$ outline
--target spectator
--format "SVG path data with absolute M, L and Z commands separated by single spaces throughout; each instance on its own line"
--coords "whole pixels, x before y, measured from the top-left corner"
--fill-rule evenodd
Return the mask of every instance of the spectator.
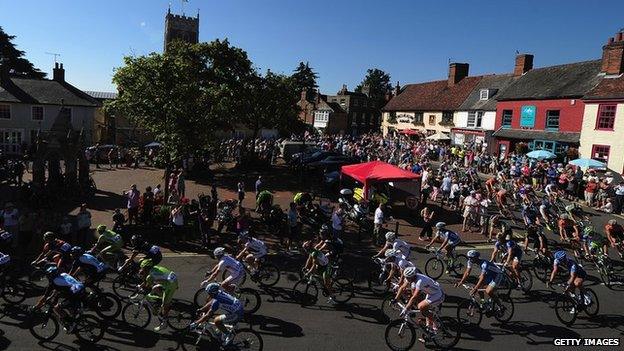
M 114 210 L 114 213 L 112 218 L 113 222 L 113 231 L 120 234 L 125 232 L 124 225 L 126 221 L 125 217 L 119 208 L 118 208 Z
M 237 192 L 238 196 L 239 206 L 243 207 L 243 201 L 245 197 L 244 183 L 242 180 L 238 182 L 237 187 Z
M 86 204 L 82 204 L 79 211 L 76 216 L 77 228 L 77 238 L 73 241 L 78 245 L 85 246 L 88 242 L 88 238 L 90 233 L 90 229 L 92 224 L 91 219 L 92 218 L 91 213 L 87 209 Z
M 420 233 L 419 238 L 420 241 L 427 241 L 432 238 L 433 230 L 433 217 L 435 212 L 429 209 L 429 207 L 425 207 L 421 210 L 420 214 L 422 218 L 423 222 L 423 227 Z
M 100 144 L 98 143 L 97 142 L 94 149 L 94 153 L 93 158 L 95 160 L 96 168 L 100 168 L 99 164 L 100 158 Z
M 598 188 L 598 184 L 596 182 L 594 178 L 590 178 L 585 188 L 584 195 L 585 201 L 588 207 L 589 206 L 593 206 L 594 200 L 594 196 Z
M 177 188 L 180 198 L 184 198 L 185 196 L 185 180 L 184 171 L 182 170 L 180 170 L 177 177 Z
M 143 208 L 142 219 L 143 223 L 150 224 L 152 220 L 152 216 L 154 207 L 154 192 L 153 194 L 152 189 L 149 185 L 145 190 L 145 191 L 142 195 Z
M 342 207 L 338 207 L 333 213 L 331 219 L 332 224 L 332 228 L 334 239 L 338 239 L 342 237 L 341 236 L 343 228 L 343 220 L 344 211 Z
M 217 187 L 214 183 L 211 187 L 211 196 L 213 200 L 213 201 L 217 202 L 218 200 L 218 194 Z
M 184 230 L 184 218 L 183 205 L 177 205 L 172 208 L 170 218 L 173 228 L 174 239 L 174 243 L 177 243 L 180 238 L 185 239 Z
M 19 212 L 12 202 L 7 202 L 4 209 L 1 214 L 3 222 L 3 229 L 12 235 L 12 248 L 16 249 L 18 244 L 19 238 Z
M 289 209 L 287 214 L 288 224 L 288 234 L 285 245 L 288 251 L 292 251 L 293 247 L 292 243 L 297 242 L 299 235 L 300 224 L 299 223 L 299 218 L 297 209 L 297 205 L 292 201 L 289 205 Z M 297 247 L 296 243 L 294 247 Z
M 596 210 L 601 211 L 607 213 L 613 213 L 613 206 L 611 198 L 609 198 L 605 201 L 607 202 L 602 206 L 595 208 Z
M 383 225 L 385 221 L 384 210 L 384 204 L 380 202 L 374 213 L 374 228 L 373 232 L 374 238 L 379 239 L 382 234 L 381 232 L 383 229 Z M 333 217 L 332 215 L 332 225 L 333 223 Z M 342 227 L 340 227 L 340 230 L 342 230 Z
M 624 205 L 624 180 L 614 187 L 615 195 L 615 202 L 614 211 L 612 211 L 616 214 L 620 214 L 623 213 Z
M 167 201 L 168 204 L 175 205 L 179 204 L 180 200 L 181 200 L 176 190 L 174 190 L 176 189 L 172 190 Z
M 469 195 L 464 198 L 463 205 L 463 215 L 464 219 L 462 223 L 462 231 L 465 232 L 467 227 L 472 231 L 471 224 L 477 224 L 475 220 L 477 212 L 478 206 L 478 201 L 475 197 L 476 191 L 470 191 Z
M 140 193 L 137 189 L 136 184 L 132 184 L 131 189 L 123 192 L 123 193 L 127 198 L 128 223 L 130 225 L 134 224 L 138 224 L 138 217 L 140 197 Z
M 255 192 L 256 198 L 258 197 L 259 193 L 263 191 L 264 189 L 262 178 L 262 176 L 258 176 L 258 178 L 255 183 Z

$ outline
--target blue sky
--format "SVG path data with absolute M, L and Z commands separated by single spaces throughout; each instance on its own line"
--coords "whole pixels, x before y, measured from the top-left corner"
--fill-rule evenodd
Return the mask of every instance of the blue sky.
M 522 1 L 458 0 L 454 1 L 384 0 L 329 1 L 325 0 L 192 0 L 184 4 L 185 13 L 195 15 L 200 8 L 200 41 L 228 37 L 231 43 L 246 50 L 259 69 L 290 74 L 299 61 L 308 61 L 320 76 L 318 82 L 323 93 L 335 93 L 344 82 L 352 89 L 360 82 L 367 68 L 376 67 L 388 72 L 394 82 L 409 83 L 446 78 L 449 60 L 470 63 L 470 74 L 500 73 L 512 71 L 516 50 L 535 54 L 535 67 L 600 58 L 602 45 L 624 25 L 624 1 L 604 0 L 594 2 L 574 0 Z M 54 58 L 45 52 L 57 52 L 65 66 L 67 80 L 83 90 L 114 91 L 111 79 L 114 67 L 120 66 L 124 55 L 141 55 L 162 50 L 164 19 L 169 0 L 18 0 L 0 0 L 0 25 L 9 33 L 17 36 L 16 43 L 39 68 L 51 73 Z M 181 0 L 171 1 L 173 12 L 181 12 Z

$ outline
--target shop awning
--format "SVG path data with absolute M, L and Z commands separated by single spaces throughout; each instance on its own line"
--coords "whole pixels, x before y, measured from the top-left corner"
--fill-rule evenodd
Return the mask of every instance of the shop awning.
M 494 132 L 493 136 L 500 139 L 501 138 L 524 140 L 544 140 L 561 142 L 566 143 L 579 143 L 580 137 L 580 133 L 566 132 L 556 132 L 544 131 L 530 130 L 518 129 L 502 128 Z

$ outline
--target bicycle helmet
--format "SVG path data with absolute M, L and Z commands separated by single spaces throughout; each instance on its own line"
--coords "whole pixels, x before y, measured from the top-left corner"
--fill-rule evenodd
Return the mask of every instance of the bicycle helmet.
M 608 221 L 608 224 L 611 225 L 615 225 L 617 224 L 617 220 L 613 219 L 612 219 Z
M 321 236 L 326 235 L 327 235 L 332 232 L 327 224 L 323 224 L 320 229 L 320 231 L 319 231 Z
M 391 258 L 395 258 L 398 254 L 399 253 L 398 250 L 390 249 L 385 252 L 385 258 L 387 259 Z
M 220 289 L 220 285 L 217 283 L 211 283 L 206 286 L 205 290 L 208 294 L 209 296 L 213 297 L 217 295 L 219 293 Z
M 215 258 L 221 258 L 225 253 L 225 249 L 222 247 L 217 247 L 213 252 Z
M 74 255 L 80 256 L 81 255 L 85 252 L 84 251 L 81 247 L 77 246 L 74 246 L 71 250 L 71 254 Z
M 476 250 L 469 250 L 467 253 L 467 257 L 470 259 L 478 259 L 480 256 L 480 252 Z
M 446 225 L 446 223 L 444 222 L 438 222 L 436 225 L 436 227 L 437 229 L 441 229 L 445 227 Z
M 46 242 L 54 240 L 56 237 L 55 233 L 49 231 L 45 233 L 43 237 Z
M 107 227 L 104 225 L 98 225 L 97 228 L 97 232 L 100 234 L 104 233 L 106 231 Z
M 591 236 L 594 232 L 594 227 L 592 226 L 586 226 L 583 230 L 584 235 Z
M 569 212 L 574 210 L 575 209 L 575 205 L 574 204 L 570 204 L 566 206 L 565 205 L 565 210 Z
M 403 274 L 405 278 L 411 278 L 415 277 L 418 271 L 417 270 L 415 267 L 409 267 L 404 270 Z
M 394 242 L 396 239 L 396 233 L 392 232 L 387 232 L 385 235 L 386 241 L 389 242 Z
M 48 278 L 52 279 L 58 276 L 59 275 L 59 271 L 57 267 L 55 266 L 51 266 L 46 269 L 46 274 Z
M 143 259 L 140 264 L 140 268 L 143 269 L 148 269 L 153 267 L 154 265 L 153 261 L 150 259 Z
M 246 240 L 250 238 L 249 232 L 247 231 L 242 231 L 239 235 L 238 239 L 241 240 Z
M 564 260 L 565 259 L 567 255 L 565 251 L 561 250 L 554 253 L 554 259 L 560 261 Z

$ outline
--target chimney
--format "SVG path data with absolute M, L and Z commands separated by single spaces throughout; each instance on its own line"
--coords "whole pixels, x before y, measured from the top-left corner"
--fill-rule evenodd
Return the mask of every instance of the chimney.
M 464 78 L 468 76 L 469 68 L 469 63 L 451 63 L 449 66 L 448 87 L 452 87 L 459 82 Z
M 347 91 L 348 93 L 347 85 L 345 84 L 343 84 L 341 89 L 338 93 L 337 95 L 346 95 Z
M 401 89 L 399 81 L 398 80 L 394 90 L 394 96 L 396 96 L 400 94 Z
M 55 67 L 53 70 L 53 79 L 54 81 L 63 82 L 65 81 L 65 73 L 62 62 L 59 66 L 59 63 L 55 63 Z
M 615 37 L 609 38 L 608 42 L 603 48 L 601 71 L 608 75 L 619 75 L 624 73 L 624 31 L 619 31 L 621 32 L 616 33 Z
M 317 89 L 315 93 L 316 94 L 315 98 L 315 102 L 317 106 L 320 102 L 321 98 L 321 94 L 320 89 Z
M 516 56 L 515 60 L 514 77 L 517 77 L 521 76 L 533 68 L 533 60 L 534 56 L 530 54 L 520 54 Z

